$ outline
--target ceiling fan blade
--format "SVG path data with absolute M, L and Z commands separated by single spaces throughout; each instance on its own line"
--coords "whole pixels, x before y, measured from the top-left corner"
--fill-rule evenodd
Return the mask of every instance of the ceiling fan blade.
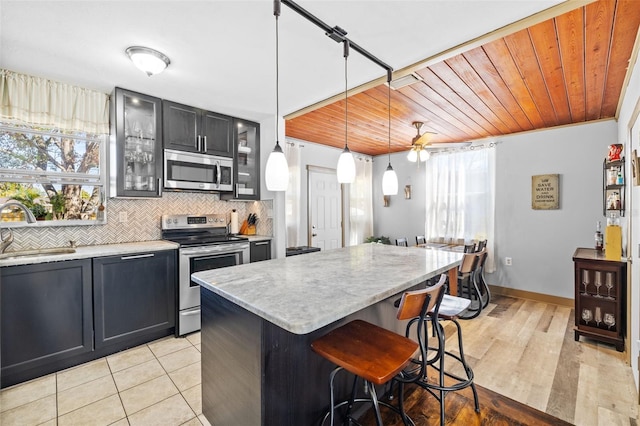
M 413 138 L 412 143 L 414 145 L 426 146 L 430 144 L 429 137 L 434 134 L 436 133 L 429 132 L 425 132 L 424 134 L 417 136 Z

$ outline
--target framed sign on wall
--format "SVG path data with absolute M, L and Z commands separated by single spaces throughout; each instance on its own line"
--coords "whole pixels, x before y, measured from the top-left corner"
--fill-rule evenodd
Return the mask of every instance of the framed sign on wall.
M 559 174 L 547 174 L 543 175 L 536 175 L 532 176 L 531 201 L 532 205 L 532 209 L 541 210 L 546 210 L 559 209 Z

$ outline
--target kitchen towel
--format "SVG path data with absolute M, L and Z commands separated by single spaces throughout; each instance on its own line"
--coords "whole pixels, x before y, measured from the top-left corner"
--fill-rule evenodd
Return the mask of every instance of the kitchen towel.
M 231 213 L 231 217 L 230 232 L 232 234 L 238 234 L 239 232 L 239 222 L 238 215 L 237 211 L 233 210 Z

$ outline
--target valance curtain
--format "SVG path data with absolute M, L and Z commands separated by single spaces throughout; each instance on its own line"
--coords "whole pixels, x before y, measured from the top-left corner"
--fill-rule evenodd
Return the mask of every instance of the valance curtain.
M 350 219 L 349 245 L 353 245 L 362 244 L 365 239 L 373 235 L 373 218 L 372 213 L 373 209 L 372 198 L 372 162 L 370 158 L 361 157 L 357 157 L 355 162 L 356 164 L 356 177 L 354 182 L 349 185 L 350 208 L 349 221 Z
M 475 147 L 472 149 L 456 152 L 433 154 L 427 163 L 426 176 L 426 214 L 425 235 L 428 240 L 442 239 L 449 240 L 463 239 L 466 241 L 487 239 L 488 258 L 485 267 L 487 272 L 493 272 L 495 268 L 494 254 L 495 178 L 495 147 Z
M 287 247 L 293 247 L 301 245 L 298 242 L 300 223 L 300 178 L 300 147 L 298 143 L 286 142 L 284 152 L 287 159 L 289 170 L 289 183 L 285 195 L 285 212 L 286 234 Z
M 42 78 L 17 73 L 0 68 L 0 121 L 19 123 L 58 129 L 64 132 L 84 132 L 92 134 L 109 134 L 109 96 L 103 93 L 66 84 Z

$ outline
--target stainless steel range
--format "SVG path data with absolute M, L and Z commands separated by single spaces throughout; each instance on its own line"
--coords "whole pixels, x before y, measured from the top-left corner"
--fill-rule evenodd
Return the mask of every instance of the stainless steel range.
M 191 280 L 191 274 L 196 272 L 248 263 L 250 259 L 249 243 L 247 238 L 230 235 L 228 231 L 226 214 L 202 214 L 198 215 L 162 215 L 162 238 L 179 244 L 179 256 L 178 309 L 176 335 L 183 335 L 200 329 L 200 286 Z

